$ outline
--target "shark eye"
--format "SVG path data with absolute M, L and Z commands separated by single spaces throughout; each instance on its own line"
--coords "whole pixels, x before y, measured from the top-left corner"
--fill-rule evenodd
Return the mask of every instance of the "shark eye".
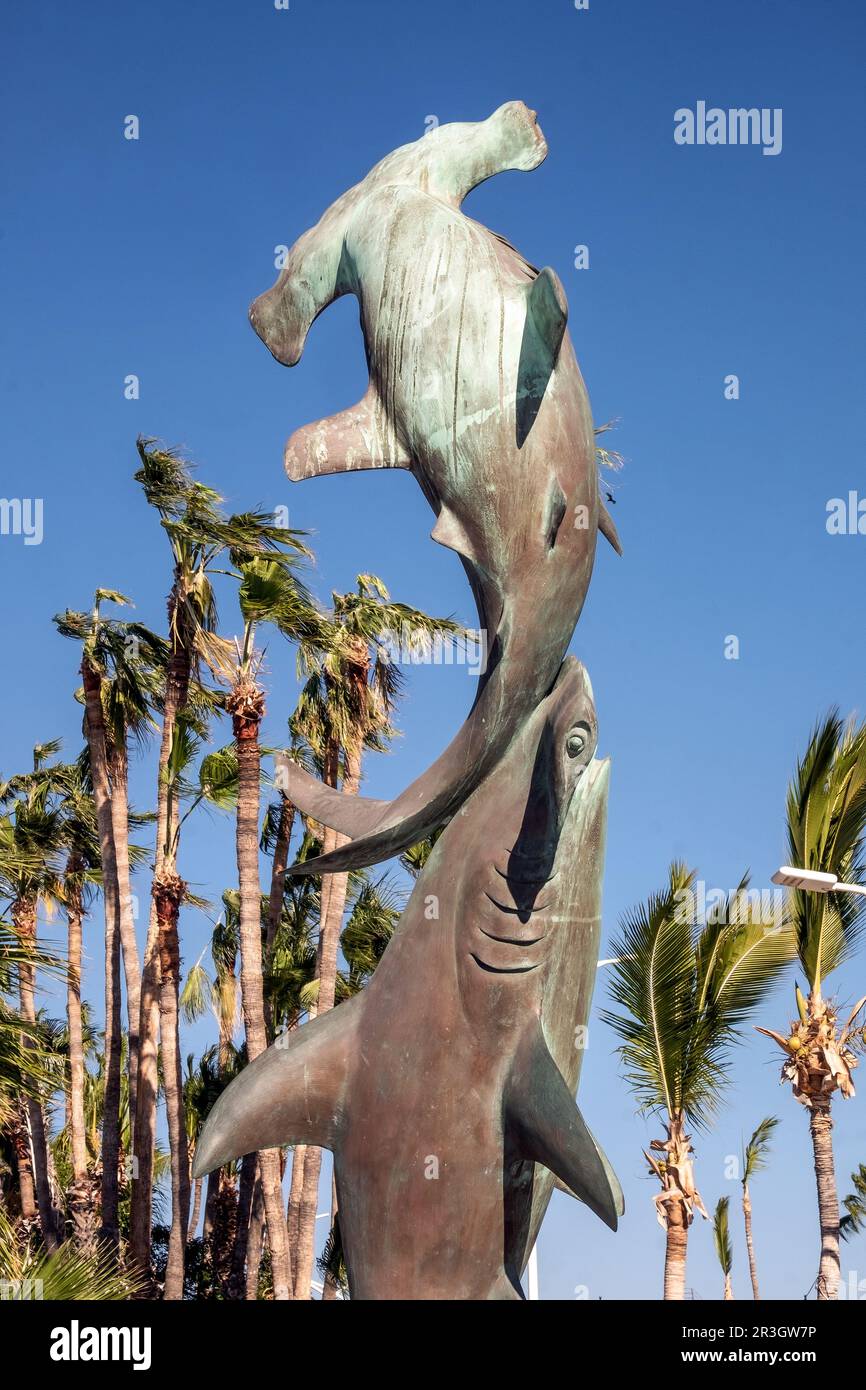
M 578 730 L 573 730 L 568 736 L 566 740 L 566 750 L 570 758 L 576 758 L 584 751 L 587 741 L 586 735 L 582 732 Z

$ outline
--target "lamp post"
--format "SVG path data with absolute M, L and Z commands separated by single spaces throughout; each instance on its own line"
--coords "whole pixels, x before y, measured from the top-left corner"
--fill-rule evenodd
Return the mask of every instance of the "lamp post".
M 847 892 L 866 896 L 866 886 L 841 882 L 835 874 L 786 865 L 779 868 L 770 880 L 774 883 L 786 887 L 825 894 L 831 892 Z

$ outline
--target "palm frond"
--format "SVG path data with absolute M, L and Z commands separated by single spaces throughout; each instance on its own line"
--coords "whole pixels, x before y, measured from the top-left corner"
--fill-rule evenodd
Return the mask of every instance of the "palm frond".
M 768 1162 L 771 1139 L 779 1121 L 778 1117 L 770 1116 L 762 1120 L 752 1134 L 743 1150 L 742 1173 L 742 1183 L 747 1184 L 756 1173 L 766 1168 Z
M 729 1197 L 719 1198 L 714 1212 L 713 1223 L 713 1236 L 716 1253 L 722 1270 L 725 1276 L 729 1276 L 732 1270 L 733 1254 L 729 1223 Z

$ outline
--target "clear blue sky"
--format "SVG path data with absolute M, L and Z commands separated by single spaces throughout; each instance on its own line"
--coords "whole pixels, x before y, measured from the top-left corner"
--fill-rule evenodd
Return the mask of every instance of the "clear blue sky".
M 287 13 L 264 0 L 71 6 L 47 0 L 5 18 L 3 275 L 3 495 L 44 498 L 44 543 L 0 536 L 6 677 L 1 686 L 4 771 L 23 766 L 35 741 L 62 734 L 71 756 L 80 742 L 74 648 L 56 636 L 49 619 L 60 607 L 85 605 L 98 584 L 132 594 L 142 620 L 160 625 L 170 578 L 166 543 L 132 480 L 138 431 L 184 446 L 234 507 L 289 505 L 292 524 L 315 532 L 317 593 L 349 588 L 360 570 L 379 573 L 399 600 L 474 622 L 468 587 L 456 558 L 429 541 L 430 511 L 409 474 L 343 476 L 290 486 L 281 472 L 282 442 L 295 427 L 357 400 L 366 381 L 355 301 L 341 300 L 313 328 L 302 364 L 289 373 L 272 361 L 247 324 L 247 303 L 274 280 L 273 247 L 291 242 L 384 153 L 423 134 L 426 120 L 482 119 L 504 100 L 522 98 L 538 110 L 551 155 L 535 174 L 505 174 L 472 194 L 466 209 L 562 276 L 570 303 L 570 329 L 598 420 L 622 419 L 612 444 L 627 456 L 613 508 L 626 552 L 620 560 L 602 543 L 588 602 L 573 644 L 595 683 L 603 751 L 614 758 L 605 895 L 606 937 L 624 909 L 659 885 L 672 856 L 687 858 L 711 886 L 732 887 L 746 866 L 763 886 L 782 856 L 785 781 L 817 715 L 833 703 L 865 715 L 862 598 L 866 537 L 826 534 L 826 501 L 866 485 L 863 461 L 863 63 L 866 16 L 858 1 L 742 0 L 696 5 L 690 0 L 593 0 L 585 13 L 566 0 L 401 4 L 394 0 L 293 0 Z M 616 1238 L 565 1197 L 555 1196 L 541 1240 L 541 1296 L 657 1297 L 663 1251 L 640 1150 L 659 1128 L 635 1116 L 602 1025 L 593 1029 L 580 1103 L 624 1181 L 629 1212 Z M 699 1184 L 708 1207 L 728 1191 L 723 1159 L 764 1114 L 784 1116 L 771 1170 L 755 1184 L 756 1239 L 766 1295 L 799 1298 L 816 1270 L 817 1225 L 805 1113 L 780 1089 L 773 1045 L 756 1037 L 733 1060 L 731 1102 L 714 1134 L 697 1139 Z M 471 700 L 471 678 L 462 670 L 427 666 L 412 673 L 396 752 L 369 764 L 368 793 L 386 797 L 409 782 L 453 736 Z M 783 152 L 772 159 L 753 147 L 677 147 L 673 139 L 675 109 L 707 105 L 783 108 Z M 185 840 L 183 872 L 215 897 L 232 878 L 231 822 L 204 817 Z M 866 1099 L 836 1105 L 839 1182 L 866 1156 Z M 292 656 L 272 645 L 267 736 L 279 743 L 295 696 Z M 720 1291 L 708 1228 L 694 1227 L 688 1282 L 704 1298 Z M 197 958 L 208 923 L 189 912 L 183 922 L 185 962 Z M 97 916 L 90 931 L 89 996 L 101 991 Z M 837 981 L 843 998 L 863 993 L 866 957 Z M 735 1291 L 748 1292 L 739 1218 L 735 1222 Z M 780 1028 L 790 1013 L 787 986 L 763 1020 Z M 845 1268 L 866 1268 L 863 1239 L 844 1251 Z M 188 1029 L 185 1051 L 206 1044 L 210 1028 Z M 133 786 L 142 805 L 152 796 L 150 768 Z M 573 269 L 574 245 L 589 245 L 590 269 Z M 140 140 L 122 138 L 126 115 L 140 116 Z M 740 400 L 724 399 L 724 377 L 739 375 Z M 123 399 L 128 373 L 141 380 L 140 400 Z M 729 634 L 740 638 L 739 660 L 723 658 Z

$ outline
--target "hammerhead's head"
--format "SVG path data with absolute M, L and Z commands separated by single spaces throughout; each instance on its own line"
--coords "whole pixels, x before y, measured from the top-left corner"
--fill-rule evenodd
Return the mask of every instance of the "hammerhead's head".
M 519 1281 L 557 1178 L 614 1229 L 623 1208 L 621 1189 L 573 1102 L 596 970 L 600 930 L 600 889 L 609 764 L 593 759 L 597 736 L 591 690 L 582 665 L 568 657 L 552 692 L 526 721 L 504 758 L 445 829 L 416 883 L 410 902 L 369 985 L 361 994 L 278 1040 L 231 1083 L 216 1103 L 196 1147 L 196 1177 L 250 1151 L 288 1143 L 332 1148 L 343 1244 L 353 1299 L 521 1299 Z
M 315 316 L 341 294 L 358 296 L 370 378 L 368 390 L 358 405 L 296 431 L 286 446 L 286 468 L 292 480 L 341 471 L 388 467 L 410 469 L 438 517 L 431 536 L 459 554 L 471 582 L 490 657 L 471 712 L 458 737 L 429 769 L 393 802 L 343 795 L 286 762 L 284 790 L 302 812 L 352 838 L 352 843 L 297 867 L 298 873 L 340 870 L 372 864 L 424 838 L 456 812 L 497 761 L 524 719 L 552 686 L 579 617 L 592 571 L 598 527 L 619 550 L 614 524 L 599 500 L 594 435 L 588 398 L 566 328 L 567 304 L 562 286 L 552 269 L 536 270 L 507 241 L 461 213 L 460 203 L 474 186 L 504 169 L 535 169 L 548 150 L 534 113 L 521 102 L 509 102 L 480 123 L 445 125 L 387 156 L 296 242 L 274 287 L 254 301 L 249 315 L 257 332 L 280 363 L 296 364 Z

